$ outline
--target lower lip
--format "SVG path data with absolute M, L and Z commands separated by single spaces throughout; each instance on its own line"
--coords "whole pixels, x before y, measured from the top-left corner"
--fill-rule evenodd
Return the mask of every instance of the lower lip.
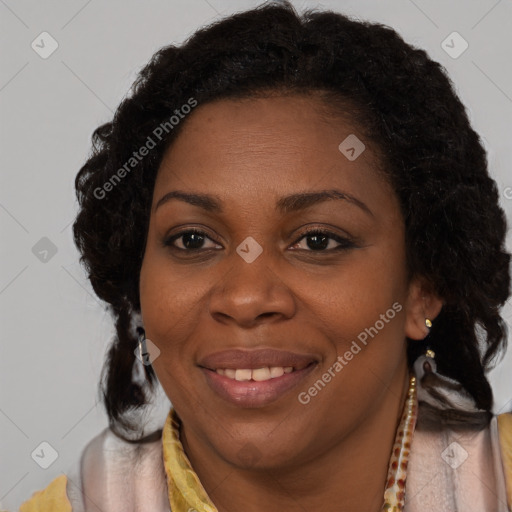
M 316 367 L 316 363 L 311 363 L 308 367 L 290 373 L 286 373 L 279 377 L 263 381 L 237 381 L 221 375 L 214 371 L 206 368 L 201 367 L 210 388 L 225 400 L 240 407 L 251 408 L 256 408 L 265 406 L 279 399 L 286 393 L 298 385 Z

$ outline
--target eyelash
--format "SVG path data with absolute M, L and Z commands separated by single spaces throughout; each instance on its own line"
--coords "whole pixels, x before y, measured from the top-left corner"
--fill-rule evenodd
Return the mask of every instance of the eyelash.
M 324 235 L 340 244 L 340 245 L 332 249 L 315 250 L 299 249 L 300 250 L 312 253 L 329 253 L 336 251 L 346 250 L 357 246 L 350 238 L 341 236 L 328 230 L 323 230 L 319 228 L 311 228 L 304 231 L 296 241 L 291 245 L 295 245 L 304 238 L 319 235 Z M 163 245 L 173 250 L 191 253 L 212 250 L 208 248 L 206 249 L 185 249 L 179 248 L 173 245 L 174 241 L 187 234 L 195 234 L 203 236 L 216 243 L 218 243 L 207 235 L 207 233 L 196 228 L 191 228 L 179 232 L 167 238 L 163 241 Z

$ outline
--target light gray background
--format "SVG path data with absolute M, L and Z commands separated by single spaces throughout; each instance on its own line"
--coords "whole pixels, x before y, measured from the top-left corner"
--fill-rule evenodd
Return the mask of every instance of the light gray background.
M 94 295 L 81 267 L 72 241 L 71 226 L 76 210 L 73 181 L 88 153 L 93 129 L 109 119 L 139 70 L 157 49 L 170 43 L 180 43 L 199 27 L 225 15 L 261 4 L 251 0 L 173 0 L 129 1 L 70 0 L 64 1 L 0 0 L 0 46 L 3 50 L 0 77 L 1 161 L 0 218 L 1 241 L 0 302 L 1 319 L 0 390 L 0 506 L 13 510 L 75 462 L 86 443 L 108 424 L 101 405 L 97 401 L 97 382 L 107 346 L 113 334 L 112 322 Z M 431 0 L 296 1 L 296 8 L 326 7 L 367 20 L 382 22 L 396 29 L 408 42 L 427 50 L 431 57 L 445 65 L 489 153 L 490 168 L 499 185 L 503 206 L 512 219 L 512 189 L 510 128 L 512 124 L 512 80 L 510 58 L 512 47 L 512 2 L 504 0 Z M 490 377 L 496 394 L 496 412 L 512 408 L 512 350 Z M 42 59 L 30 46 L 43 30 L 49 32 L 60 46 L 48 59 Z M 57 460 L 46 470 L 37 466 L 30 454 L 45 440 L 59 453 Z M 455 60 L 440 45 L 455 30 L 470 44 L 467 50 Z M 45 264 L 34 255 L 31 248 L 43 237 L 48 237 L 58 250 Z M 511 323 L 512 310 L 508 305 L 503 315 Z

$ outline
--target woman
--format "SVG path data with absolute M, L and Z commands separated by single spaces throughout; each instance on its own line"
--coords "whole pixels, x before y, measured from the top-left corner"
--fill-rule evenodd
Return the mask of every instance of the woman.
M 243 12 L 199 31 L 182 46 L 162 48 L 142 71 L 130 96 L 121 103 L 112 121 L 94 131 L 94 152 L 75 179 L 80 210 L 72 229 L 96 295 L 111 305 L 118 336 L 110 349 L 103 386 L 110 427 L 89 443 L 74 474 L 60 476 L 22 505 L 20 511 L 275 511 L 290 510 L 403 511 L 505 511 L 511 508 L 512 415 L 492 416 L 492 392 L 485 374 L 506 343 L 505 325 L 499 312 L 510 293 L 509 257 L 504 248 L 506 224 L 494 181 L 489 177 L 485 151 L 443 69 L 423 52 L 408 45 L 389 27 L 356 21 L 328 11 L 299 15 L 286 3 Z M 172 404 L 163 429 L 147 436 L 136 415 L 148 403 L 159 382 Z

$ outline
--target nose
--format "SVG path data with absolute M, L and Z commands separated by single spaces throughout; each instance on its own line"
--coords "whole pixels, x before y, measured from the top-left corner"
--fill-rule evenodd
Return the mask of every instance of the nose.
M 264 251 L 255 261 L 248 263 L 236 253 L 232 254 L 229 270 L 223 274 L 210 295 L 210 313 L 215 320 L 223 324 L 233 323 L 246 328 L 253 327 L 261 323 L 276 322 L 292 318 L 295 313 L 296 307 L 293 293 L 277 273 L 269 264 L 269 260 Z

